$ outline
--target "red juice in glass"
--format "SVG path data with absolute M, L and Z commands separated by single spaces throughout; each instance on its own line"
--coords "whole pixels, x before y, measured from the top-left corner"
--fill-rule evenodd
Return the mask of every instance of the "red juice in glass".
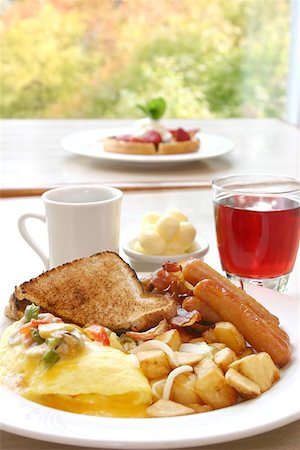
M 299 200 L 283 196 L 261 195 L 252 195 L 231 194 L 215 199 L 215 217 L 218 246 L 223 269 L 228 273 L 241 277 L 257 279 L 266 279 L 278 277 L 290 273 L 293 268 L 299 244 L 300 230 L 300 213 Z

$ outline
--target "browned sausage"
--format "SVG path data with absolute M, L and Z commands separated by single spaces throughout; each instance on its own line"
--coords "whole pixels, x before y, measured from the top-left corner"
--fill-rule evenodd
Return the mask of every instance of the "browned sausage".
M 235 295 L 231 292 L 227 291 L 223 287 L 212 280 L 202 280 L 194 287 L 194 295 L 201 299 L 220 316 L 225 321 L 232 322 L 255 350 L 259 352 L 264 351 L 270 355 L 276 365 L 281 367 L 287 364 L 290 359 L 291 351 L 288 341 L 280 334 L 281 329 L 276 324 L 272 324 L 258 315 L 248 304 L 240 300 L 240 297 Z
M 194 258 L 191 258 L 183 264 L 183 273 L 184 277 L 187 281 L 193 285 L 196 285 L 200 281 L 205 279 L 209 279 L 214 281 L 224 288 L 229 292 L 237 296 L 254 311 L 261 317 L 273 323 L 279 324 L 278 318 L 272 314 L 265 308 L 253 298 L 244 291 L 237 287 L 226 278 L 213 269 L 208 265 L 202 261 Z

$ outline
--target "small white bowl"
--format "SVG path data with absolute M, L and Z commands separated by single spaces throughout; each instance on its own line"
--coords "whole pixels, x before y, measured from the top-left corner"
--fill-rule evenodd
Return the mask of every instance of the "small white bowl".
M 123 246 L 123 250 L 129 259 L 129 263 L 134 270 L 141 272 L 151 272 L 156 270 L 160 268 L 164 262 L 170 261 L 175 262 L 182 261 L 192 257 L 203 259 L 207 253 L 209 249 L 209 245 L 207 241 L 202 237 L 198 237 L 193 244 L 190 252 L 186 252 L 182 254 L 176 255 L 147 255 L 137 252 L 133 248 L 134 244 L 137 242 L 138 238 L 131 239 L 127 244 Z

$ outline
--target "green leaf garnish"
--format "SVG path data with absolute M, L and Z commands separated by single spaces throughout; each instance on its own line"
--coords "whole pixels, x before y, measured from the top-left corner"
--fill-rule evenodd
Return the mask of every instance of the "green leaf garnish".
M 148 110 L 146 106 L 137 104 L 136 106 L 147 116 L 148 116 Z
M 147 102 L 146 104 L 142 105 L 137 105 L 138 108 L 148 117 L 149 117 L 154 120 L 158 120 L 164 115 L 166 108 L 166 101 L 161 97 L 157 98 L 155 98 Z

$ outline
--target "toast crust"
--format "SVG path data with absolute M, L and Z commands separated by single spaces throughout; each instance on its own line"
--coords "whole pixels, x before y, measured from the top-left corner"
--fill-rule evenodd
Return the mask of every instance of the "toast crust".
M 176 315 L 176 302 L 172 298 L 157 294 L 147 294 L 133 269 L 121 258 L 113 252 L 103 252 L 67 263 L 45 272 L 15 288 L 5 312 L 8 317 L 18 321 L 23 315 L 25 309 L 28 304 L 34 303 L 40 306 L 43 312 L 50 312 L 67 322 L 71 322 L 83 326 L 97 323 L 117 332 L 133 329 L 140 331 L 150 328 L 163 319 L 169 320 Z
M 125 154 L 150 155 L 177 154 L 191 153 L 199 150 L 200 146 L 200 141 L 197 139 L 192 139 L 188 141 L 174 141 L 167 143 L 162 142 L 156 145 L 152 143 L 135 142 L 131 142 L 118 140 L 113 137 L 108 138 L 104 139 L 103 143 L 103 147 L 106 152 Z

